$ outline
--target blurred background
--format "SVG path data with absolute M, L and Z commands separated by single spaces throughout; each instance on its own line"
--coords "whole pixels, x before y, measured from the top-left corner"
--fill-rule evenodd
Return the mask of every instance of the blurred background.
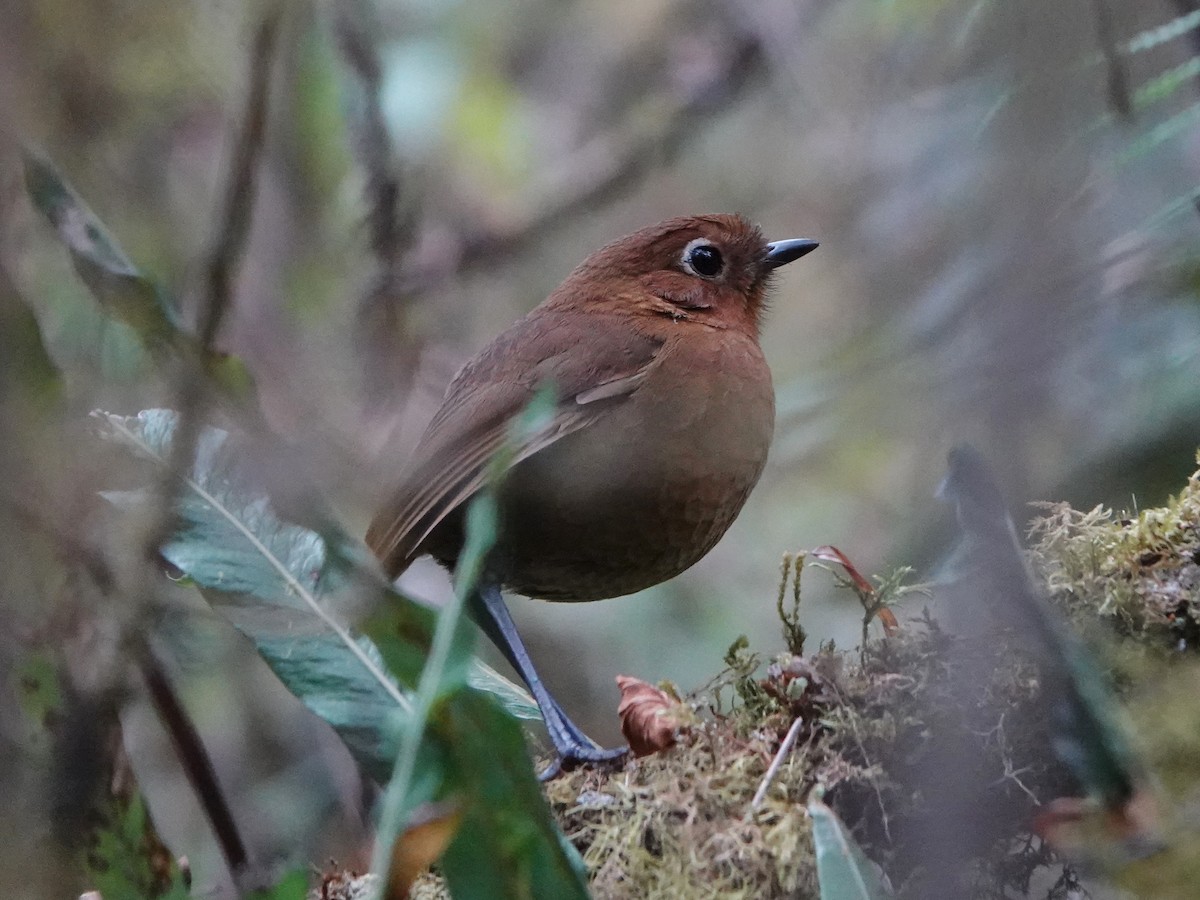
M 947 516 L 933 496 L 951 446 L 971 441 L 998 467 L 1010 497 L 1136 508 L 1158 503 L 1193 471 L 1200 426 L 1200 5 L 1193 1 L 857 0 L 667 0 L 470 2 L 463 0 L 289 2 L 272 67 L 270 114 L 249 242 L 220 342 L 253 369 L 271 422 L 357 534 L 397 475 L 457 366 L 540 300 L 590 251 L 618 236 L 675 214 L 738 211 L 759 222 L 769 238 L 814 237 L 821 250 L 779 274 L 763 342 L 777 385 L 778 427 L 767 472 L 735 526 L 704 562 L 656 590 L 599 604 L 559 606 L 513 598 L 511 608 L 550 684 L 597 739 L 617 740 L 615 674 L 697 688 L 720 669 L 723 652 L 743 632 L 764 653 L 782 649 L 774 607 L 781 554 L 834 543 L 868 574 L 913 564 L 916 579 L 932 578 L 946 546 Z M 216 234 L 233 133 L 243 110 L 260 2 L 0 1 L 0 118 L 51 157 L 142 268 L 191 315 Z M 342 750 L 231 634 L 216 633 L 195 659 L 176 662 L 189 704 L 267 853 L 352 852 L 358 789 Z M 0 263 L 39 323 L 79 421 L 96 406 L 126 414 L 169 399 L 130 332 L 97 312 L 47 225 L 28 206 L 15 156 L 2 161 Z M 150 800 L 164 834 L 209 884 L 222 877 L 155 723 L 135 696 L 125 718 L 135 769 L 160 785 Z M 857 643 L 860 611 L 850 595 L 810 577 L 804 600 L 811 639 Z M 53 492 L 66 510 L 85 509 L 97 475 L 76 458 Z M 402 586 L 436 602 L 449 588 L 436 565 L 417 566 Z M 44 601 L 9 579 L 2 612 L 24 623 Z M 11 354 L 0 360 L 7 376 L 28 364 Z

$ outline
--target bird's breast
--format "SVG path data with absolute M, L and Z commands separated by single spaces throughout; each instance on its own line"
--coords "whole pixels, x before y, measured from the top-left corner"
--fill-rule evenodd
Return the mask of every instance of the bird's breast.
M 762 471 L 773 430 L 774 406 L 771 377 L 755 340 L 741 334 L 704 331 L 705 341 L 669 341 L 638 390 L 600 415 L 594 423 L 566 437 L 515 467 L 502 494 L 502 530 L 498 556 L 506 584 L 517 592 L 553 600 L 591 600 L 631 593 L 672 578 L 705 555 L 733 522 Z

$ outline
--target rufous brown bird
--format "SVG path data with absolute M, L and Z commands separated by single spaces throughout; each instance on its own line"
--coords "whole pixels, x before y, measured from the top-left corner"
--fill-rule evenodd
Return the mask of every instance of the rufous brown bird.
M 486 483 L 490 461 L 509 436 L 510 424 L 543 385 L 552 385 L 557 401 L 551 424 L 518 453 L 499 490 L 499 535 L 471 604 L 472 615 L 531 688 L 562 765 L 615 758 L 627 749 L 601 750 L 574 725 L 541 682 L 504 605 L 500 588 L 550 601 L 590 601 L 629 594 L 665 581 L 702 559 L 730 526 L 762 473 L 773 431 L 774 399 L 771 378 L 758 341 L 772 271 L 818 247 L 814 240 L 766 241 L 758 228 L 736 214 L 674 218 L 617 240 L 587 257 L 546 300 L 490 343 L 455 376 L 396 489 L 373 520 L 366 539 L 392 579 L 424 553 L 453 568 L 463 547 L 465 506 Z

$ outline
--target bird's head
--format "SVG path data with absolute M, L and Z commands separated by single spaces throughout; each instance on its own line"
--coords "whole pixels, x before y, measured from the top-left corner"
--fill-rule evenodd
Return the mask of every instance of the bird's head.
M 739 327 L 758 334 L 770 279 L 773 270 L 804 255 L 819 245 L 805 238 L 768 242 L 758 227 L 739 215 L 721 214 L 675 218 L 640 230 L 607 245 L 589 256 L 546 301 L 553 306 L 625 311 L 629 313 L 659 315 L 721 327 Z

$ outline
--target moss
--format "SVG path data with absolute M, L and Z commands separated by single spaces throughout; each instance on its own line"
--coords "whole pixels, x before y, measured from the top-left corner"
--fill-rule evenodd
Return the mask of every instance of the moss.
M 1098 620 L 1108 623 L 1117 633 L 1164 650 L 1197 650 L 1200 646 L 1200 470 L 1190 477 L 1185 488 L 1161 507 L 1121 515 L 1101 506 L 1082 513 L 1065 504 L 1044 504 L 1047 514 L 1031 523 L 1032 556 L 1052 596 L 1086 628 Z
M 583 768 L 547 783 L 546 794 L 566 835 L 584 855 L 597 898 L 817 897 L 815 865 L 804 801 L 816 785 L 872 860 L 881 865 L 900 898 L 920 896 L 922 818 L 931 815 L 929 770 L 938 748 L 965 762 L 955 787 L 964 802 L 988 811 L 968 846 L 972 897 L 1079 896 L 1078 880 L 1029 829 L 1042 804 L 1081 792 L 1053 753 L 1040 672 L 1016 637 L 992 634 L 974 641 L 950 637 L 928 616 L 849 655 L 824 646 L 814 653 L 785 652 L 766 665 L 743 638 L 725 656 L 725 669 L 705 688 L 686 699 L 692 722 L 671 750 L 606 769 Z M 1200 627 L 1200 472 L 1166 506 L 1123 517 L 1103 508 L 1081 513 L 1059 503 L 1033 525 L 1032 559 L 1050 597 L 1084 633 L 1103 638 L 1101 664 L 1119 681 L 1151 766 L 1184 808 L 1200 811 L 1200 760 L 1195 692 L 1200 682 L 1200 661 L 1194 658 Z M 1116 880 L 1145 896 L 1187 896 L 1200 870 L 1189 852 L 1168 852 L 1122 869 Z M 795 557 L 785 561 L 778 603 L 786 647 L 803 650 L 798 585 L 790 605 L 784 602 L 788 577 L 796 578 Z M 768 768 L 796 719 L 801 722 L 796 743 L 755 806 Z M 870 591 L 902 593 L 899 578 L 883 578 Z

